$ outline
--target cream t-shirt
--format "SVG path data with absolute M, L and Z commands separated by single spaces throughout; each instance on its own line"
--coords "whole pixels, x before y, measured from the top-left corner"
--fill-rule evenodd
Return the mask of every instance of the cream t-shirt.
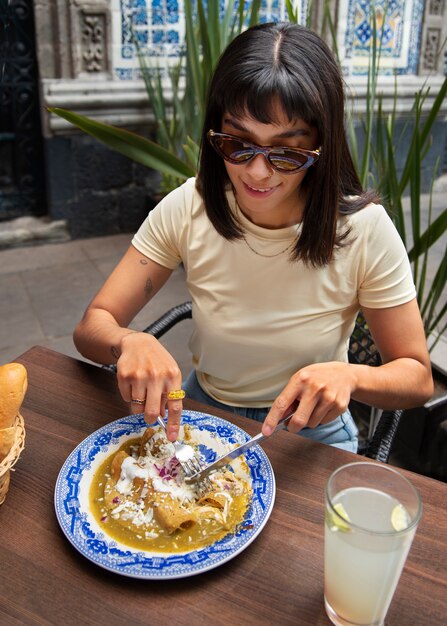
M 415 289 L 406 250 L 391 220 L 382 206 L 373 204 L 354 214 L 340 218 L 341 227 L 351 227 L 350 245 L 335 252 L 335 257 L 329 266 L 318 268 L 291 261 L 287 252 L 280 253 L 293 244 L 301 225 L 274 230 L 259 227 L 246 219 L 237 206 L 232 191 L 228 192 L 229 204 L 246 230 L 246 240 L 228 241 L 218 234 L 207 217 L 202 199 L 192 178 L 164 198 L 150 213 L 131 242 L 141 253 L 165 267 L 173 269 L 182 261 L 185 266 L 187 287 L 191 293 L 194 328 L 189 344 L 200 384 L 207 393 L 217 400 L 232 406 L 269 407 L 295 371 L 311 363 L 333 361 L 347 362 L 347 348 L 359 307 L 384 308 L 406 303 L 415 297 Z M 252 249 L 262 254 L 275 255 L 268 258 L 256 254 Z

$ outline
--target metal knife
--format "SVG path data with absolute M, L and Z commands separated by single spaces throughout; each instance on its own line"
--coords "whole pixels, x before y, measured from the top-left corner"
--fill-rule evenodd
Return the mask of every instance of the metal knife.
M 249 440 L 248 441 L 238 446 L 226 454 L 220 457 L 211 463 L 202 467 L 201 470 L 185 477 L 185 483 L 194 483 L 202 480 L 211 472 L 221 468 L 227 465 L 246 451 L 253 446 L 258 444 L 267 437 L 260 433 Z M 272 434 L 277 431 L 285 429 L 294 414 L 294 412 L 286 417 L 281 419 L 278 423 Z

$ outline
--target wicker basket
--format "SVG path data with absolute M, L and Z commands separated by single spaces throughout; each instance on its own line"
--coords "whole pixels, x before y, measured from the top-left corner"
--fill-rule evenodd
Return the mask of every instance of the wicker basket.
M 24 447 L 25 439 L 25 430 L 23 417 L 18 413 L 14 426 L 15 426 L 15 440 L 8 455 L 0 462 L 0 505 L 4 502 L 9 488 L 10 480 L 10 472 L 13 467 L 19 458 Z

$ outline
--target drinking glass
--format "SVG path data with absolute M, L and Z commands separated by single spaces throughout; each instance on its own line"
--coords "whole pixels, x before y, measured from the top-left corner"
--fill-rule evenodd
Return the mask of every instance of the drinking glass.
M 387 465 L 369 462 L 358 462 L 344 465 L 331 474 L 326 487 L 325 532 L 325 609 L 331 621 L 338 626 L 382 626 L 404 565 L 422 514 L 422 502 L 416 489 L 402 474 Z

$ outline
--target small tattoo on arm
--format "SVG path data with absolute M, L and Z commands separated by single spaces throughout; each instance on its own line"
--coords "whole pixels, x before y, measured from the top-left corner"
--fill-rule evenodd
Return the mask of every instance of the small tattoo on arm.
M 151 279 L 148 279 L 146 282 L 144 290 L 147 296 L 148 296 L 152 293 L 153 289 L 153 285 Z
M 111 346 L 110 351 L 111 349 L 111 353 L 117 360 L 121 357 L 122 353 L 122 352 L 119 347 L 115 346 Z M 129 329 L 124 333 L 123 337 L 124 337 L 130 334 L 138 333 L 138 331 L 130 329 Z

